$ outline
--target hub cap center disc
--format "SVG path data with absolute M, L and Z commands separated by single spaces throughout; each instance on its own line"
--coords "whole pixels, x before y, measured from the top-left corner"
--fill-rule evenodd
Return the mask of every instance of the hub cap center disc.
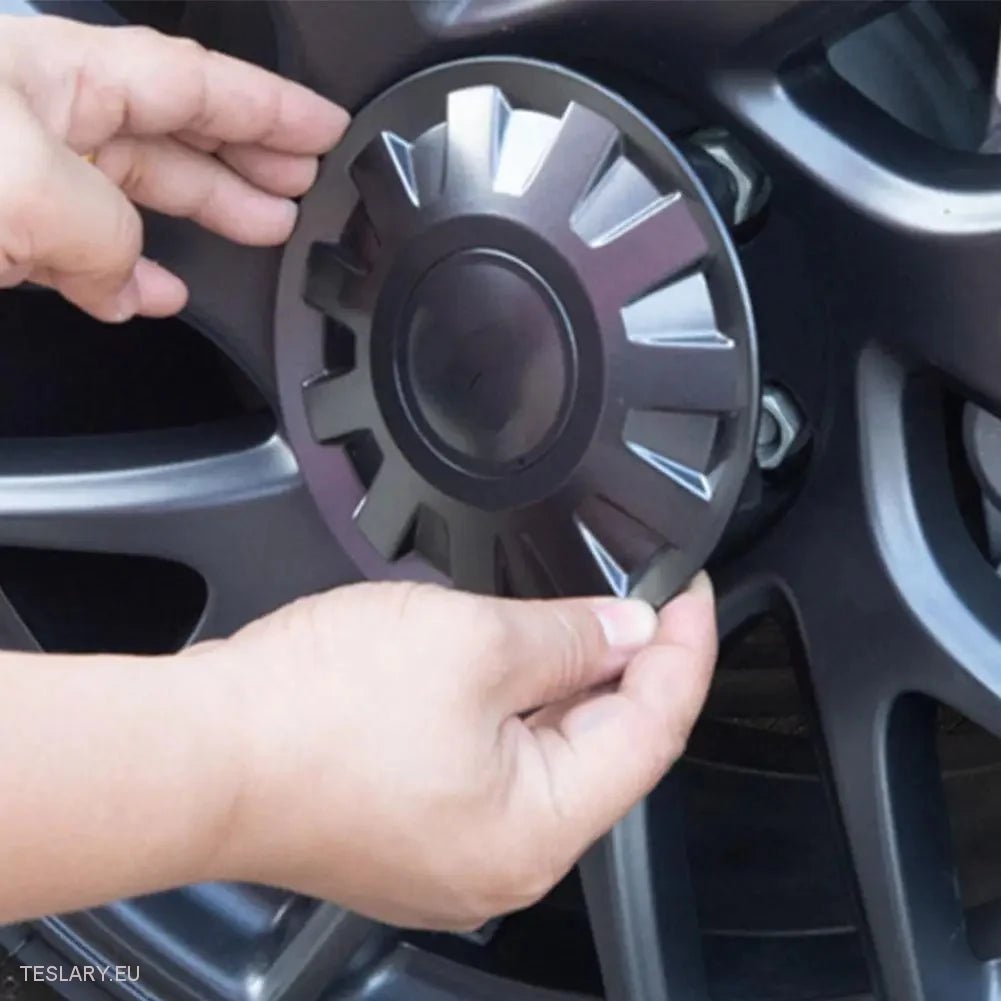
M 433 267 L 414 290 L 407 307 L 399 379 L 414 423 L 430 447 L 449 462 L 485 475 L 499 475 L 511 466 L 524 467 L 540 456 L 558 433 L 573 377 L 573 358 L 567 321 L 557 300 L 539 276 L 512 256 L 487 250 L 457 252 Z

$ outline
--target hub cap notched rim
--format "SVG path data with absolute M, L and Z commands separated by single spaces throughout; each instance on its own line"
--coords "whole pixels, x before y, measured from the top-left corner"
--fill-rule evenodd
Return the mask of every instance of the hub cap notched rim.
M 753 327 L 738 264 L 725 232 L 700 185 L 672 145 L 636 111 L 595 84 L 556 67 L 515 58 L 452 63 L 402 82 L 359 114 L 343 144 L 326 161 L 283 262 L 275 336 L 279 385 L 287 428 L 314 496 L 332 529 L 366 576 L 437 576 L 472 590 L 513 594 L 635 592 L 660 602 L 679 588 L 711 552 L 735 502 L 752 454 L 757 388 Z

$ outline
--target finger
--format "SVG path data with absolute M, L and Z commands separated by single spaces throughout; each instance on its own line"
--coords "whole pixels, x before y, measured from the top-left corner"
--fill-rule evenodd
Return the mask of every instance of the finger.
M 532 730 L 541 730 L 559 727 L 563 720 L 572 709 L 594 699 L 600 695 L 609 694 L 617 690 L 616 680 L 612 681 L 583 690 L 561 700 L 548 703 L 524 717 L 525 725 Z
M 226 144 L 217 151 L 218 158 L 256 187 L 274 194 L 289 197 L 298 197 L 306 193 L 312 186 L 316 178 L 319 164 L 316 157 L 278 152 L 254 144 Z
M 136 303 L 133 314 L 154 318 L 173 316 L 186 306 L 188 295 L 187 287 L 181 279 L 150 259 L 139 257 L 130 280 L 135 291 Z M 66 277 L 47 268 L 34 268 L 24 279 L 59 292 L 69 299 L 71 291 L 67 288 Z
M 616 691 L 576 703 L 552 729 L 537 728 L 536 737 L 548 769 L 553 795 L 558 798 L 561 815 L 569 820 L 578 852 L 611 827 L 656 784 L 682 752 L 706 695 L 717 648 L 713 594 L 706 576 L 700 575 L 689 589 L 663 609 L 656 639 L 632 658 Z
M 645 602 L 629 599 L 598 598 L 545 601 L 495 601 L 500 628 L 498 639 L 504 669 L 496 691 L 500 707 L 506 714 L 525 711 L 569 696 L 615 677 L 633 653 L 653 638 L 657 624 L 656 614 Z
M 91 148 L 120 132 L 147 137 L 188 130 L 205 138 L 234 143 L 254 143 L 282 152 L 316 155 L 331 149 L 349 122 L 346 112 L 310 89 L 255 66 L 207 49 L 188 39 L 169 37 L 144 27 L 110 28 L 89 26 L 56 18 L 35 18 L 31 24 L 14 25 L 10 57 L 0 64 L 7 67 L 7 81 L 37 98 L 39 114 L 77 149 Z
M 715 619 L 715 600 L 712 582 L 708 574 L 703 570 L 694 577 L 687 588 L 662 608 L 658 617 L 659 621 L 657 636 L 674 645 L 679 645 L 694 650 L 710 649 L 713 661 L 716 657 L 718 638 Z
M 173 134 L 179 140 L 192 147 L 211 154 L 216 154 L 223 145 L 222 141 L 218 139 L 204 136 L 189 130 L 179 130 Z
M 256 186 L 272 193 L 295 198 L 305 193 L 315 181 L 319 164 L 315 156 L 282 153 L 254 144 L 225 144 L 218 140 L 209 139 L 189 131 L 184 131 L 175 135 L 180 141 L 196 149 L 213 154 Z
M 13 140 L 0 147 L 0 272 L 26 267 L 48 273 L 54 286 L 70 300 L 99 319 L 117 323 L 133 315 L 140 306 L 140 290 L 133 277 L 142 242 L 142 224 L 134 205 L 103 175 L 52 137 L 39 123 L 22 97 L 11 89 L 0 87 L 0 129 Z
M 174 315 L 184 308 L 188 300 L 188 290 L 184 281 L 154 261 L 142 256 L 137 263 L 133 276 L 139 291 L 139 314 L 156 319 Z
M 263 192 L 246 181 L 215 158 L 168 137 L 140 139 L 127 137 L 114 139 L 103 145 L 96 154 L 95 166 L 137 203 L 169 215 L 188 218 L 211 230 L 238 242 L 253 245 L 274 245 L 284 242 L 290 236 L 297 214 L 296 203 Z

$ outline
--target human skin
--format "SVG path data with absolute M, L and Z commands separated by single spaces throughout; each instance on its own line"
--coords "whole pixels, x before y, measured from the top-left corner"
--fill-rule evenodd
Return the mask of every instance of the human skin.
M 706 693 L 717 648 L 710 580 L 702 574 L 658 613 L 642 602 L 608 598 L 520 601 L 481 597 L 420 584 L 364 584 L 302 599 L 225 638 L 161 658 L 0 653 L 0 680 L 7 710 L 0 736 L 4 821 L 0 827 L 0 923 L 204 880 L 236 879 L 289 887 L 403 926 L 464 929 L 536 900 L 566 873 L 583 851 L 653 787 L 682 752 Z M 244 243 L 266 245 L 287 240 L 296 219 L 295 197 L 311 186 L 321 156 L 347 126 L 346 112 L 305 88 L 188 42 L 139 28 L 102 29 L 50 18 L 0 20 L 0 288 L 28 280 L 49 286 L 101 320 L 170 315 L 183 307 L 187 291 L 179 279 L 143 256 L 139 205 L 182 216 Z

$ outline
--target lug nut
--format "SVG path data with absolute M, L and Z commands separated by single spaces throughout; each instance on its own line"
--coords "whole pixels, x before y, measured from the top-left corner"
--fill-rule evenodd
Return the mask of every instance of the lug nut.
M 761 211 L 768 198 L 771 188 L 771 180 L 749 151 L 724 128 L 706 128 L 691 136 L 690 142 L 704 151 L 729 177 L 734 193 L 732 215 L 728 222 L 734 226 L 739 226 Z
M 756 461 L 762 470 L 776 470 L 801 447 L 805 440 L 803 416 L 792 397 L 782 388 L 776 385 L 766 385 L 762 393 L 761 408 L 756 445 Z

